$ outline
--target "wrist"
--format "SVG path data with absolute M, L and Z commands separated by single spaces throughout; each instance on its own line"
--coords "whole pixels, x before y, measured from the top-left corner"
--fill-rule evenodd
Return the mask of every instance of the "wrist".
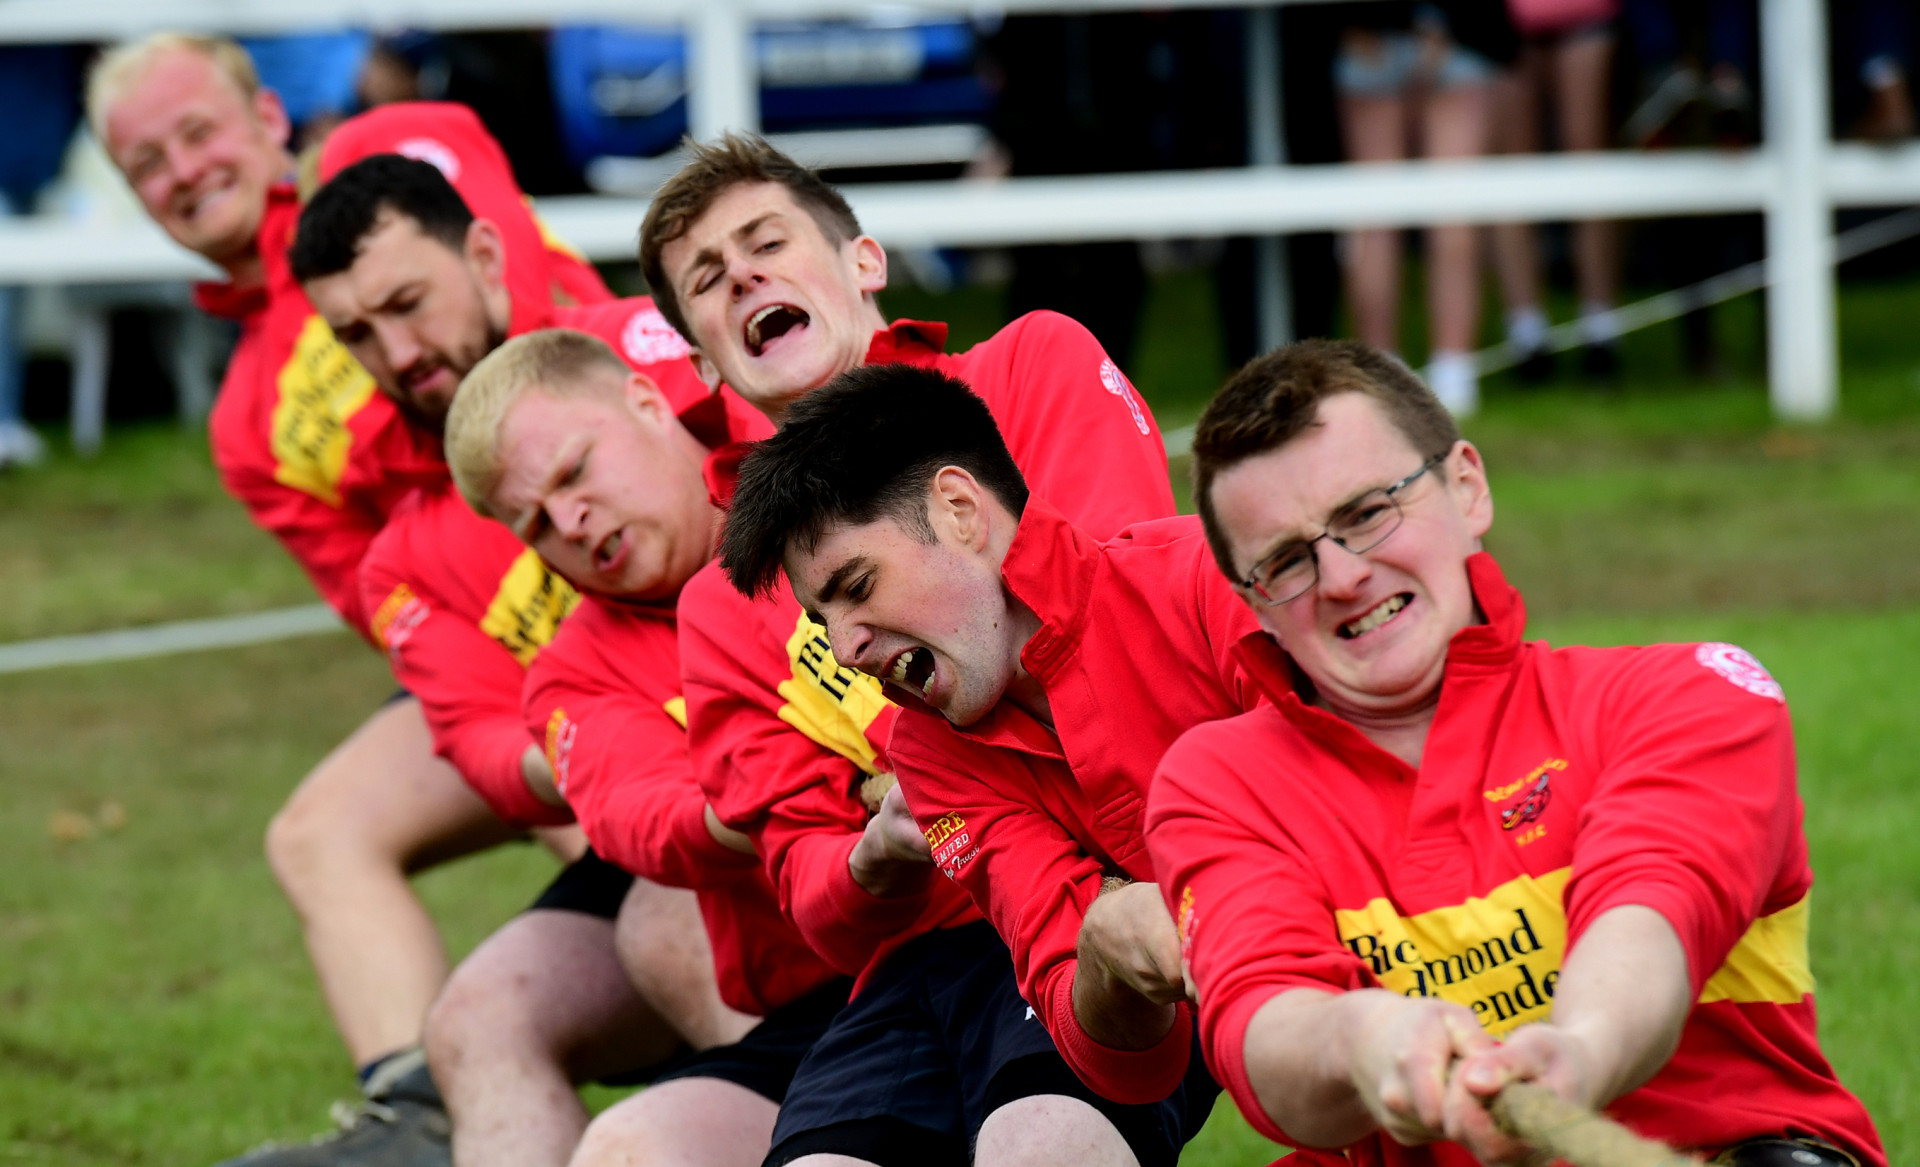
M 903 861 L 889 857 L 870 831 L 861 835 L 847 855 L 849 873 L 854 882 L 869 894 L 877 898 L 896 898 L 915 894 L 923 888 L 932 869 L 930 865 Z
M 1095 1042 L 1113 1049 L 1134 1051 L 1152 1048 L 1164 1040 L 1177 1019 L 1176 1005 L 1155 1003 L 1111 973 L 1099 959 L 1083 957 L 1077 960 L 1071 990 L 1071 999 L 1075 1020 L 1081 1030 Z

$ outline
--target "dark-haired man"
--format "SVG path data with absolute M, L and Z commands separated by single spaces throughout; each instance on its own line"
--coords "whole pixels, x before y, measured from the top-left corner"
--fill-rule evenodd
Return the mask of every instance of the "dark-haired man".
M 1155 1105 L 1172 1154 L 1199 1129 L 1217 1089 L 1189 1053 L 1193 1038 L 1173 924 L 1162 906 L 1141 833 L 1147 787 L 1160 753 L 1193 724 L 1242 711 L 1248 698 L 1230 661 L 1234 644 L 1256 627 L 1212 571 L 1199 524 L 1187 517 L 1138 523 L 1103 545 L 1086 536 L 1024 482 L 984 404 L 959 383 L 928 370 L 882 366 L 848 373 L 794 405 L 782 430 L 744 459 L 721 557 L 736 587 L 755 592 L 778 585 L 783 570 L 800 602 L 828 628 L 837 660 L 885 682 L 902 707 L 887 752 L 941 870 L 970 894 L 1010 947 L 1022 992 L 1078 1074 L 1109 1099 Z
M 202 309 L 238 320 L 242 329 L 209 424 L 213 458 L 225 488 L 282 543 L 349 627 L 368 635 L 356 575 L 369 545 L 395 505 L 418 485 L 446 481 L 436 440 L 408 423 L 316 316 L 285 264 L 299 210 L 285 112 L 274 93 L 262 87 L 246 53 L 230 40 L 163 33 L 107 52 L 89 78 L 88 113 L 96 135 L 152 219 L 176 241 L 221 266 L 228 279 L 195 289 Z M 411 891 L 404 872 L 433 856 L 444 859 L 450 834 L 470 850 L 506 836 L 433 749 L 417 701 L 389 701 L 303 779 L 267 830 L 266 850 L 275 876 L 300 917 L 309 954 L 336 1026 L 370 1097 L 408 1100 L 363 1115 L 423 1114 L 428 1128 L 445 1126 L 417 1049 L 423 1015 L 447 976 L 444 949 L 431 919 Z M 377 128 L 350 121 L 353 150 L 428 148 L 457 174 L 456 186 L 477 204 L 499 205 L 501 219 L 526 222 L 505 232 L 518 294 L 537 300 L 559 281 L 587 295 L 599 281 L 590 268 L 542 240 L 500 152 L 468 112 L 436 105 L 383 111 Z M 383 1139 L 391 1124 L 361 1122 L 355 1139 Z M 423 1136 L 444 1157 L 444 1131 Z
M 642 883 L 590 851 L 561 875 L 530 910 L 500 930 L 456 971 L 428 1021 L 428 1054 L 453 1120 L 453 1150 L 458 1163 L 562 1164 L 571 1156 L 588 1116 L 569 1087 L 582 1078 L 635 1069 L 686 1040 L 699 1047 L 727 1043 L 752 1023 L 720 1002 L 693 895 Z M 710 400 L 680 341 L 645 297 L 569 308 L 516 296 L 500 226 L 475 215 L 436 164 L 384 153 L 347 165 L 316 192 L 303 212 L 289 263 L 334 333 L 416 424 L 438 433 L 463 377 L 508 336 L 561 325 L 600 335 L 676 412 Z M 374 636 L 388 651 L 397 677 L 422 703 L 437 747 L 500 820 L 518 826 L 569 823 L 574 817 L 520 716 L 525 673 L 577 599 L 573 589 L 500 525 L 473 513 L 450 488 L 424 489 L 398 507 L 366 556 L 361 578 Z M 595 548 L 596 562 L 632 559 L 617 535 Z M 668 991 L 664 999 L 645 1003 L 624 971 Z
M 1485 465 L 1434 396 L 1398 362 L 1353 343 L 1305 342 L 1255 360 L 1223 388 L 1198 425 L 1196 492 L 1218 565 L 1271 636 L 1245 643 L 1242 664 L 1272 704 L 1193 730 L 1164 757 L 1149 806 L 1148 844 L 1182 933 L 1210 1061 L 1256 1128 L 1295 1147 L 1338 1148 L 1356 1165 L 1520 1163 L 1529 1151 L 1496 1131 L 1485 1106 L 1507 1082 L 1531 1080 L 1646 1134 L 1733 1164 L 1880 1165 L 1886 1157 L 1867 1112 L 1839 1082 L 1817 1046 L 1807 943 L 1809 872 L 1783 688 L 1748 654 L 1727 643 L 1558 649 L 1523 640 L 1524 606 L 1479 542 L 1494 518 Z
M 848 996 L 848 983 L 816 956 L 780 914 L 773 890 L 749 844 L 719 825 L 692 773 L 677 657 L 674 602 L 683 584 L 711 558 L 719 517 L 700 472 L 712 446 L 767 432 L 765 419 L 725 394 L 677 412 L 653 383 L 629 371 L 605 344 L 578 332 L 548 329 L 510 341 L 481 363 L 464 383 L 448 422 L 448 461 L 473 507 L 498 517 L 583 593 L 579 608 L 531 665 L 523 699 L 527 726 L 545 746 L 548 771 L 601 854 L 649 880 L 697 893 L 720 997 L 737 1012 L 763 1018 L 744 1039 L 681 1062 L 644 1092 L 606 1111 L 589 1129 L 573 1161 L 579 1167 L 640 1161 L 752 1167 L 765 1156 L 776 1115 L 798 1062 Z M 615 532 L 622 550 L 611 558 L 596 553 Z
M 854 1000 L 807 1058 L 781 1111 L 770 1164 L 833 1154 L 887 1164 L 926 1160 L 997 1163 L 1024 1156 L 1103 1161 L 1162 1156 L 1163 1132 L 1116 1125 L 1104 1101 L 1073 1076 L 1018 992 L 1006 950 L 957 887 L 933 880 L 925 841 L 892 784 L 883 750 L 895 709 L 873 681 L 836 663 L 823 634 L 786 591 L 749 601 L 711 568 L 691 580 L 681 598 L 681 656 L 695 764 L 720 820 L 754 840 L 788 916 L 824 958 L 858 978 Z M 995 413 L 1027 478 L 1068 515 L 1106 535 L 1135 520 L 1172 513 L 1161 444 L 1150 413 L 1084 328 L 1052 313 L 1032 313 L 961 356 L 943 354 L 944 326 L 901 321 L 887 327 L 875 298 L 886 282 L 886 255 L 831 186 L 758 140 L 733 137 L 705 147 L 656 196 L 642 230 L 641 261 L 663 310 L 689 338 L 706 379 L 725 381 L 777 423 L 795 401 L 846 369 L 896 364 L 940 369 L 969 383 Z M 734 452 L 708 464 L 718 494 L 730 494 Z

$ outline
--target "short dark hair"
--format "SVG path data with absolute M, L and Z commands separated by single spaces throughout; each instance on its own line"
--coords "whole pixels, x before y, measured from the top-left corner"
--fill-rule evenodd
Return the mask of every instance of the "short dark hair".
M 684 236 L 720 197 L 741 184 L 773 183 L 786 188 L 797 205 L 806 210 L 830 241 L 841 244 L 862 234 L 857 218 L 843 196 L 816 173 L 768 144 L 758 135 L 729 132 L 712 143 L 701 144 L 688 137 L 683 144 L 691 159 L 655 192 L 640 229 L 639 264 L 655 303 L 663 315 L 690 342 L 695 342 L 664 267 L 663 250 L 670 243 Z
M 433 164 L 394 154 L 375 154 L 345 167 L 317 190 L 300 215 L 296 237 L 288 256 L 293 276 L 301 283 L 347 271 L 353 264 L 361 241 L 373 230 L 383 210 L 403 215 L 416 222 L 421 231 L 456 251 L 464 250 L 467 231 L 475 216 L 455 188 Z
M 1208 405 L 1197 425 L 1193 444 L 1195 500 L 1211 548 L 1223 573 L 1235 580 L 1236 570 L 1210 494 L 1217 476 L 1235 465 L 1292 441 L 1318 421 L 1322 401 L 1342 393 L 1359 392 L 1377 401 L 1390 421 L 1420 453 L 1429 457 L 1447 453 L 1462 436 L 1453 418 L 1425 384 L 1400 360 L 1357 341 L 1308 340 L 1282 347 L 1249 362 L 1235 374 Z
M 882 365 L 853 369 L 806 395 L 790 409 L 781 431 L 756 445 L 741 463 L 737 487 L 725 522 L 720 561 L 734 587 L 750 596 L 770 591 L 778 581 L 789 546 L 811 551 L 834 524 L 860 525 L 892 515 L 929 543 L 934 537 L 925 502 L 927 485 L 947 465 L 965 469 L 1016 515 L 1022 514 L 1029 491 L 986 404 L 961 382 L 935 370 L 903 365 Z

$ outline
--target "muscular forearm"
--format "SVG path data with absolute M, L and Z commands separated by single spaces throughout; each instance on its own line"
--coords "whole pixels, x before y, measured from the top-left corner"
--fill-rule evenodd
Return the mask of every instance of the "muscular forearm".
M 1394 1003 L 1393 995 L 1381 989 L 1336 993 L 1300 988 L 1285 991 L 1268 1000 L 1254 1015 L 1246 1028 L 1244 1061 L 1248 1079 L 1263 1109 L 1283 1130 L 1306 1147 L 1342 1147 L 1372 1133 L 1378 1126 L 1354 1084 L 1354 1055 L 1357 1035 L 1372 1025 L 1379 1010 Z
M 1649 907 L 1626 905 L 1605 911 L 1590 925 L 1564 961 L 1555 996 L 1552 1025 L 1581 1041 L 1591 1058 L 1580 1101 L 1602 1106 L 1650 1079 L 1672 1057 L 1693 1002 L 1686 954 L 1676 933 L 1664 917 Z

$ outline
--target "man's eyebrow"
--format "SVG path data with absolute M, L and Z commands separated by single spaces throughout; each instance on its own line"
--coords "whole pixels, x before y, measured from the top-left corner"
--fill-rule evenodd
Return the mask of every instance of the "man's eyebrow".
M 862 555 L 857 555 L 844 562 L 832 572 L 822 586 L 815 602 L 821 604 L 829 602 L 838 594 L 850 576 L 868 566 L 868 559 Z
M 722 255 L 717 248 L 710 246 L 697 251 L 686 269 L 685 276 L 690 277 L 704 268 L 722 262 Z M 770 219 L 778 215 L 779 211 L 770 211 L 751 220 L 731 233 L 734 239 L 747 239 Z
M 1292 546 L 1306 543 L 1308 540 L 1302 535 L 1290 533 L 1269 543 L 1254 557 L 1253 562 L 1256 566 L 1267 561 L 1280 552 Z M 1349 509 L 1367 495 L 1383 488 L 1376 486 L 1362 489 L 1334 507 L 1328 513 L 1330 521 Z

